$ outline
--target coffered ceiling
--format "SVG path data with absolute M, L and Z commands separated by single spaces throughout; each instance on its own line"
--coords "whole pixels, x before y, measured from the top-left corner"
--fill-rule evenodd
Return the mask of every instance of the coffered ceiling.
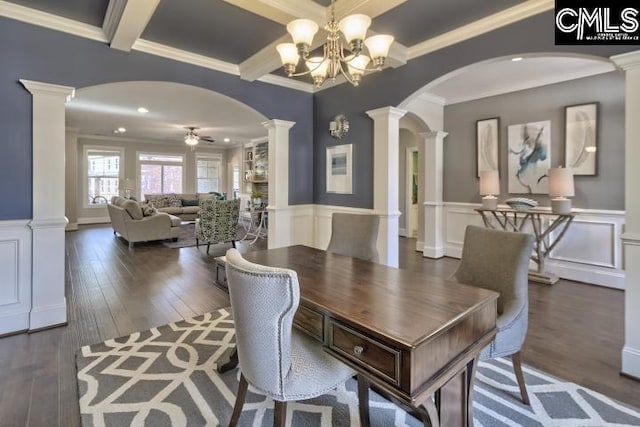
M 61 0 L 0 0 L 0 15 L 72 33 L 108 43 L 114 48 L 126 51 L 135 50 L 168 57 L 238 75 L 245 80 L 260 80 L 311 92 L 315 91 L 308 79 L 293 80 L 282 76 L 280 60 L 275 48 L 278 43 L 291 40 L 286 31 L 286 23 L 297 18 L 310 18 L 323 27 L 330 12 L 331 0 Z M 371 33 L 390 33 L 396 38 L 386 65 L 398 68 L 414 58 L 553 8 L 554 0 L 337 0 L 335 6 L 337 20 L 351 13 L 363 13 L 372 17 Z M 315 39 L 315 49 L 322 45 L 325 34 L 321 31 Z

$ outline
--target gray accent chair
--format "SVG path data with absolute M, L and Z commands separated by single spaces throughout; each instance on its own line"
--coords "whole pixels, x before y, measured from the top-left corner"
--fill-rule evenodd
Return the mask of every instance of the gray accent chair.
M 229 426 L 236 426 L 241 414 L 249 383 L 259 392 L 275 400 L 274 426 L 285 426 L 286 402 L 313 398 L 327 393 L 354 376 L 354 370 L 326 353 L 320 343 L 292 327 L 294 315 L 298 307 L 300 295 L 297 274 L 293 270 L 269 267 L 252 263 L 244 259 L 236 249 L 229 249 L 226 254 L 226 271 L 230 298 L 236 332 L 236 345 L 241 377 L 235 405 Z M 368 425 L 368 379 L 358 375 L 359 400 L 362 425 Z
M 475 226 L 467 226 L 465 233 L 463 251 L 461 261 L 453 277 L 457 282 L 492 290 L 500 293 L 497 303 L 497 336 L 480 354 L 480 360 L 511 356 L 523 403 L 528 405 L 529 401 L 521 365 L 520 351 L 526 336 L 528 323 L 528 269 L 534 241 L 534 235 L 525 233 L 501 231 Z
M 231 242 L 234 248 L 236 247 L 237 231 L 239 217 L 240 199 L 228 200 L 220 200 L 208 199 L 202 201 L 199 213 L 199 217 L 196 221 L 195 227 L 196 247 L 199 248 L 200 243 L 207 243 L 206 253 L 209 254 L 210 244 Z
M 343 255 L 350 256 L 368 261 L 378 262 L 378 253 L 376 248 L 379 225 L 379 216 L 375 215 L 368 215 L 341 213 L 334 213 L 332 216 L 332 232 L 327 251 Z

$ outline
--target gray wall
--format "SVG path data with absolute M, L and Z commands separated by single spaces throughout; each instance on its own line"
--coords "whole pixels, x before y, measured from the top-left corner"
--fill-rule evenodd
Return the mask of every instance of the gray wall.
M 32 149 L 31 96 L 19 82 L 20 78 L 80 88 L 105 83 L 136 80 L 177 82 L 205 88 L 224 94 L 248 105 L 269 118 L 288 120 L 296 122 L 290 133 L 290 204 L 312 203 L 313 179 L 312 137 L 313 99 L 311 94 L 259 82 L 246 82 L 235 76 L 135 51 L 127 53 L 112 49 L 105 44 L 0 17 L 0 128 L 2 155 L 0 159 L 0 200 L 11 201 L 0 205 L 0 220 L 32 218 Z
M 399 166 L 399 189 L 398 193 L 399 203 L 399 210 L 401 213 L 399 220 L 399 228 L 405 228 L 407 223 L 407 214 L 406 210 L 407 194 L 406 175 L 407 171 L 406 150 L 410 147 L 417 147 L 418 138 L 413 133 L 405 129 L 400 129 L 399 137 L 400 139 Z
M 514 56 L 532 52 L 583 53 L 605 57 L 624 52 L 637 50 L 637 46 L 554 46 L 554 12 L 550 11 L 418 58 L 397 69 L 387 69 L 380 73 L 365 76 L 361 85 L 357 88 L 342 85 L 319 92 L 314 97 L 314 203 L 368 208 L 373 208 L 373 121 L 366 115 L 365 111 L 386 106 L 397 106 L 410 95 L 437 78 L 465 66 L 487 59 L 505 56 Z M 330 118 L 340 113 L 350 118 L 351 128 L 348 138 L 354 145 L 354 195 L 336 195 L 326 193 L 325 172 L 325 148 L 336 143 L 329 135 L 327 129 Z
M 573 200 L 573 207 L 595 209 L 624 209 L 624 153 L 625 139 L 624 116 L 625 91 L 624 76 L 620 71 L 605 74 L 463 103 L 446 106 L 444 115 L 445 131 L 449 133 L 444 144 L 444 200 L 455 202 L 480 202 L 476 172 L 476 120 L 494 117 L 500 118 L 499 142 L 501 201 L 514 196 L 508 194 L 508 147 L 507 126 L 515 124 L 551 120 L 551 141 L 550 158 L 552 167 L 565 166 L 564 123 L 565 106 L 599 101 L 597 139 L 599 148 L 597 152 L 597 176 L 578 176 L 574 177 L 576 194 Z M 545 195 L 526 195 L 538 200 L 541 206 L 549 206 L 549 197 Z

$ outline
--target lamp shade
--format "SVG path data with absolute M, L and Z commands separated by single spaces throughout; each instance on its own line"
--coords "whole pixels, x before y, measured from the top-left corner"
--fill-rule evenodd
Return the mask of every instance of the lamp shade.
M 366 33 L 371 23 L 371 19 L 367 16 L 363 14 L 356 14 L 345 17 L 338 23 L 340 31 L 344 34 L 345 39 L 349 43 L 355 40 L 364 40 L 366 36 Z
M 280 55 L 283 65 L 291 64 L 296 65 L 298 61 L 299 57 L 297 49 L 294 43 L 282 43 L 278 44 L 276 48 Z
M 351 57 L 347 62 L 349 73 L 351 76 L 358 75 L 363 75 L 371 59 L 367 56 L 362 54 L 355 57 Z
M 549 194 L 551 198 L 564 197 L 574 197 L 574 181 L 572 169 L 568 168 L 553 168 L 548 170 L 549 182 Z
M 295 44 L 300 44 L 311 45 L 313 40 L 314 35 L 316 34 L 319 28 L 318 24 L 311 20 L 307 19 L 297 19 L 288 23 L 286 28 L 292 37 Z
M 389 35 L 380 34 L 375 36 L 370 37 L 364 42 L 369 52 L 370 57 L 374 59 L 379 58 L 386 58 L 388 54 L 390 48 L 394 40 L 394 37 Z
M 480 188 L 480 195 L 486 196 L 487 195 L 498 195 L 500 192 L 500 187 L 498 170 L 485 170 L 480 172 L 480 180 L 479 184 Z
M 307 67 L 310 71 L 312 77 L 326 77 L 330 61 L 321 57 L 312 57 L 305 62 Z

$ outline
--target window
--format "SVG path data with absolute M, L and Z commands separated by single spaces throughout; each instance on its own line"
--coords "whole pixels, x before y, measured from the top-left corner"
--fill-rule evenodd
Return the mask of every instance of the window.
M 144 197 L 145 194 L 178 193 L 182 193 L 183 181 L 183 167 L 184 159 L 182 155 L 161 154 L 139 153 L 138 157 L 140 181 L 140 196 Z
M 198 156 L 196 160 L 196 191 L 199 193 L 220 192 L 219 183 L 220 179 L 221 159 L 220 157 L 202 156 Z
M 86 173 L 86 185 L 84 202 L 84 206 L 104 205 L 108 203 L 113 196 L 119 195 L 120 177 L 120 166 L 123 155 L 122 150 L 118 148 L 108 147 L 85 147 L 84 151 L 85 155 Z
M 235 198 L 239 197 L 240 189 L 240 169 L 238 165 L 234 165 L 233 168 L 233 192 L 234 198 Z

